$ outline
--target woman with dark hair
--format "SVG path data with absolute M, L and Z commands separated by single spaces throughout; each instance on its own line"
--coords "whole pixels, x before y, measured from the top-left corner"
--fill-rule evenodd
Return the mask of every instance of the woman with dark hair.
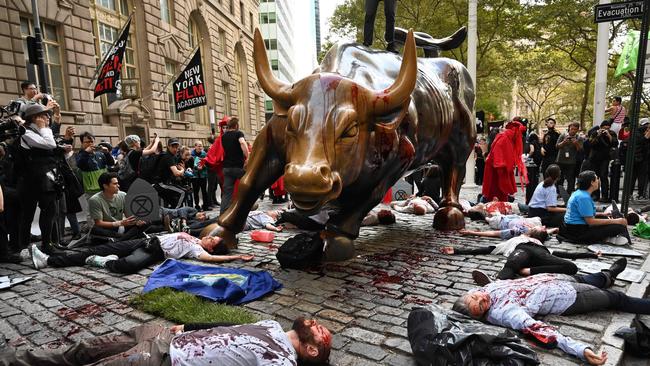
M 589 244 L 605 242 L 618 245 L 622 245 L 631 242 L 627 228 L 627 222 L 625 218 L 611 219 L 596 219 L 595 205 L 590 195 L 600 187 L 600 182 L 595 172 L 590 170 L 586 170 L 578 175 L 578 189 L 571 196 L 567 204 L 567 208 L 563 224 L 560 228 L 559 237 L 563 238 L 571 242 L 583 244 Z
M 50 127 L 50 111 L 40 104 L 30 104 L 24 111 L 26 133 L 21 138 L 18 160 L 16 164 L 18 177 L 18 188 L 23 208 L 19 226 L 19 240 L 21 248 L 25 248 L 29 245 L 31 225 L 35 214 L 37 203 L 40 208 L 39 225 L 41 233 L 43 251 L 49 253 L 56 213 L 56 200 L 62 196 L 62 178 L 57 168 L 58 160 L 62 158 L 63 149 L 58 147 Z M 67 146 L 65 150 L 70 151 L 72 146 Z
M 555 164 L 548 166 L 544 174 L 545 178 L 543 182 L 539 183 L 534 192 L 529 203 L 528 217 L 541 217 L 543 225 L 551 227 L 560 227 L 563 221 L 563 216 L 567 209 L 557 207 L 557 189 L 555 184 L 560 177 L 561 173 L 560 167 Z

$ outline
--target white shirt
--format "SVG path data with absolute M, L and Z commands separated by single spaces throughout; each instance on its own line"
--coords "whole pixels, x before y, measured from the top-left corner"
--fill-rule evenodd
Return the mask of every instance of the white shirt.
M 166 258 L 181 259 L 181 258 L 196 259 L 203 253 L 208 254 L 200 245 L 200 239 L 196 238 L 188 239 L 186 235 L 176 233 L 163 235 L 158 237 L 160 241 L 160 246 L 164 253 Z
M 21 146 L 26 149 L 37 148 L 48 150 L 53 150 L 57 146 L 53 136 L 52 130 L 48 127 L 46 127 L 39 129 L 34 125 L 33 125 L 25 129 L 27 130 L 21 139 Z

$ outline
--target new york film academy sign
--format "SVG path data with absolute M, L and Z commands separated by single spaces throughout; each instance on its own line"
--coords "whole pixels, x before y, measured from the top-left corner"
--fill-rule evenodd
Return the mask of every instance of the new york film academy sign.
M 180 112 L 207 104 L 207 100 L 204 81 L 202 71 L 200 47 L 195 53 L 186 67 L 173 83 L 173 92 L 176 111 Z

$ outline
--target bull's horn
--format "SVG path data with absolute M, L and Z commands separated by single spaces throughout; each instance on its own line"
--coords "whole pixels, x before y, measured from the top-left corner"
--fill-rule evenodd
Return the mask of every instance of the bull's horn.
M 269 64 L 263 39 L 261 34 L 258 28 L 256 27 L 254 37 L 254 50 L 253 55 L 257 77 L 260 84 L 265 93 L 271 98 L 278 103 L 287 106 L 292 105 L 291 85 L 277 79 L 271 71 Z
M 381 91 L 374 91 L 371 97 L 371 108 L 373 113 L 377 115 L 386 113 L 396 108 L 404 103 L 406 99 L 410 96 L 416 84 L 417 72 L 417 57 L 414 37 L 412 28 L 410 29 L 405 42 L 401 67 L 398 75 L 393 85 L 386 89 Z

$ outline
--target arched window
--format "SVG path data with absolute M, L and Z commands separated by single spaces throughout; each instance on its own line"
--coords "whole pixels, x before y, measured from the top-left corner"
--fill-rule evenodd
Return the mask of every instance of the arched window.
M 248 81 L 246 57 L 242 45 L 238 42 L 235 47 L 234 57 L 235 61 L 235 78 L 237 97 L 236 103 L 237 107 L 237 115 L 240 121 L 240 127 L 245 131 L 250 133 L 251 131 L 250 115 L 249 111 L 250 107 L 250 103 L 248 103 Z
M 211 70 L 206 63 L 208 53 L 209 51 L 209 46 L 204 38 L 206 35 L 202 34 L 199 22 L 203 20 L 201 18 L 197 19 L 201 15 L 194 11 L 189 17 L 187 29 L 187 36 L 189 47 L 192 50 L 201 45 L 201 60 L 203 75 L 209 85 L 210 82 Z M 196 123 L 200 125 L 207 125 L 209 122 L 208 109 L 209 105 L 198 107 L 190 111 L 194 113 Z

